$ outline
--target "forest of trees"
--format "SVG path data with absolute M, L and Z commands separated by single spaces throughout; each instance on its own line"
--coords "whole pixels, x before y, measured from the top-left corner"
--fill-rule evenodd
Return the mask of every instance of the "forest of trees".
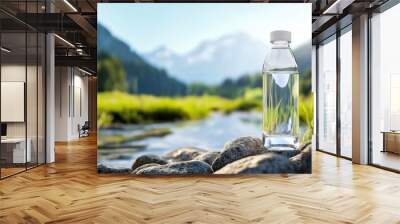
M 185 84 L 169 76 L 165 70 L 159 69 L 152 66 L 143 61 L 138 60 L 126 61 L 121 61 L 115 56 L 110 55 L 105 52 L 100 52 L 98 56 L 98 75 L 99 73 L 98 88 L 99 92 L 110 91 L 116 90 L 117 91 L 127 92 L 133 94 L 145 94 L 161 96 L 182 96 L 187 94 L 187 88 Z
M 192 95 L 205 95 L 204 94 L 221 96 L 227 98 L 236 98 L 244 95 L 247 89 L 262 88 L 262 74 L 255 74 L 253 75 L 246 75 L 242 76 L 237 79 L 228 79 L 224 80 L 221 84 L 214 86 L 209 86 L 205 84 L 201 83 L 193 83 L 188 85 L 187 95 Z M 300 81 L 300 95 L 306 96 L 310 94 L 311 90 L 311 71 L 306 71 Z
M 99 74 L 98 79 L 98 92 L 109 91 L 120 91 L 125 92 L 127 89 L 126 75 L 125 70 L 119 60 L 104 53 L 98 54 L 98 59 L 97 70 Z
M 247 89 L 262 88 L 262 74 L 244 75 L 236 79 L 232 79 L 228 78 L 218 85 L 208 85 L 201 83 L 194 83 L 186 85 L 182 82 L 170 77 L 165 70 L 161 70 L 145 63 L 131 62 L 122 63 L 116 58 L 104 53 L 100 53 L 98 59 L 98 68 L 99 78 L 98 80 L 99 92 L 116 90 L 136 94 L 146 94 L 160 96 L 177 96 L 194 95 L 198 96 L 205 95 L 214 95 L 233 99 L 243 96 Z M 306 71 L 302 76 L 300 82 L 300 95 L 307 96 L 311 91 L 311 71 Z

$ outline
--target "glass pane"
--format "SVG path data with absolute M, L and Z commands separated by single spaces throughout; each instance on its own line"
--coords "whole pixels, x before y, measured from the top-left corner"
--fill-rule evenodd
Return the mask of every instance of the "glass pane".
M 27 135 L 28 151 L 30 147 L 31 154 L 27 154 L 32 158 L 29 159 L 27 164 L 28 168 L 33 167 L 37 165 L 38 155 L 37 139 L 38 125 L 38 118 L 37 120 L 38 112 L 37 102 L 38 94 L 37 96 L 38 84 L 38 66 L 37 68 L 38 60 L 38 51 L 37 47 L 38 43 L 38 37 L 36 32 L 28 32 L 27 35 L 27 80 L 26 84 L 27 88 L 27 96 L 26 100 L 27 106 Z
M 347 157 L 352 158 L 352 34 L 351 30 L 344 34 L 340 38 L 340 88 L 340 109 L 341 131 L 341 155 Z
M 318 145 L 319 149 L 327 152 L 336 153 L 336 42 L 334 38 L 333 40 L 319 46 L 318 51 L 318 123 Z
M 1 68 L 1 106 L 2 138 L 0 146 L 0 175 L 2 178 L 35 166 L 39 163 L 44 163 L 45 159 L 45 102 L 45 78 L 44 74 L 45 56 L 45 35 L 30 29 L 22 22 L 14 19 L 5 14 L 0 11 L 1 51 L 1 58 L 0 62 Z M 45 0 L 34 1 L 1 1 L 0 7 L 18 16 L 24 15 L 22 13 L 41 13 L 45 12 Z M 32 24 L 39 22 L 28 18 Z
M 38 144 L 38 164 L 42 164 L 45 163 L 45 59 L 46 55 L 45 52 L 45 35 L 40 33 L 39 32 L 38 39 L 38 80 L 37 78 L 38 84 Z
M 27 151 L 26 136 L 25 99 L 26 93 L 26 32 L 3 32 L 1 35 L 2 52 L 1 63 L 1 111 L 2 137 L 1 141 L 2 177 L 8 176 L 24 170 L 26 165 L 26 161 L 30 162 L 31 154 L 29 143 Z
M 38 58 L 38 34 L 35 30 L 27 29 L 27 78 L 26 82 L 27 90 L 26 108 L 27 112 L 27 141 L 28 147 L 27 149 L 31 151 L 30 156 L 30 160 L 28 160 L 27 167 L 29 168 L 37 166 L 38 161 L 38 141 L 37 137 L 38 127 L 38 106 L 37 108 L 38 100 Z M 26 12 L 30 14 L 37 13 L 39 10 L 39 6 L 37 1 L 31 1 L 27 3 Z M 38 22 L 36 17 L 32 18 L 28 18 L 30 23 L 34 24 Z
M 400 34 L 395 28 L 400 20 L 400 5 L 397 5 L 392 8 L 382 13 L 377 15 L 372 18 L 372 52 L 372 77 L 371 84 L 372 90 L 371 103 L 372 113 L 371 111 L 372 129 L 372 163 L 393 169 L 400 170 L 400 102 L 399 98 L 400 94 L 400 69 L 398 57 L 400 50 Z

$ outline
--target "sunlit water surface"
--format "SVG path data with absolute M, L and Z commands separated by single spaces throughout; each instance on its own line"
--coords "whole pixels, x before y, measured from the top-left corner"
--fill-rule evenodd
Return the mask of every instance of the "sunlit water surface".
M 221 150 L 226 142 L 241 136 L 256 136 L 261 137 L 261 113 L 255 112 L 236 112 L 226 115 L 219 113 L 215 113 L 204 120 L 143 125 L 128 125 L 124 126 L 120 129 L 101 129 L 99 133 L 99 137 L 110 135 L 123 135 L 128 136 L 142 133 L 147 130 L 158 128 L 167 128 L 171 129 L 172 133 L 163 137 L 150 137 L 142 140 L 129 142 L 125 144 L 130 147 L 123 147 L 116 149 L 108 150 L 99 149 L 98 153 L 99 163 L 114 168 L 130 168 L 136 158 L 141 155 L 146 154 L 150 154 L 163 155 L 177 148 L 188 146 L 202 148 L 211 151 L 217 151 Z

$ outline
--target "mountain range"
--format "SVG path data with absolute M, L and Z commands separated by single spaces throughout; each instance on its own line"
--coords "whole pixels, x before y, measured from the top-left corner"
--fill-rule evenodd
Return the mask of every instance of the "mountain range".
M 166 69 L 169 74 L 186 83 L 199 82 L 209 84 L 217 84 L 228 78 L 236 79 L 245 74 L 251 74 L 260 72 L 268 47 L 260 41 L 245 33 L 240 32 L 223 36 L 214 40 L 208 40 L 201 43 L 186 53 L 182 54 L 178 54 L 164 46 L 162 46 L 150 52 L 141 54 L 148 62 L 157 67 Z M 301 73 L 310 68 L 311 64 L 310 59 L 311 48 L 306 45 L 303 45 L 293 50 Z
M 116 37 L 105 27 L 98 23 L 98 53 L 105 53 L 118 59 L 123 65 L 125 70 L 128 88 L 128 92 L 133 93 L 176 96 L 174 95 L 187 95 L 189 83 L 200 82 L 207 84 L 217 85 L 222 83 L 227 80 L 233 80 L 237 79 L 245 74 L 254 74 L 260 72 L 267 48 L 263 43 L 244 33 L 236 33 L 224 36 L 214 40 L 208 40 L 201 43 L 185 54 L 177 54 L 165 47 L 161 47 L 151 52 L 139 54 L 136 50 L 131 49 L 128 45 Z M 311 49 L 311 45 L 303 45 L 293 50 L 301 75 L 311 69 L 311 59 L 310 55 Z
M 179 95 L 185 95 L 187 91 L 186 89 L 186 85 L 182 82 L 173 77 L 169 76 L 165 70 L 151 65 L 133 50 L 125 43 L 114 36 L 112 34 L 108 29 L 100 24 L 99 23 L 97 28 L 98 38 L 98 57 L 102 54 L 106 54 L 118 59 L 123 65 L 126 75 L 126 77 L 128 92 L 133 93 L 174 96 Z

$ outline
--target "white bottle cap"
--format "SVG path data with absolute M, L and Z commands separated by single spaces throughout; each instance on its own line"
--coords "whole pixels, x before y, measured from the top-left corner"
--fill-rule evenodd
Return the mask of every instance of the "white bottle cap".
M 291 41 L 291 32 L 283 30 L 275 30 L 277 31 L 272 31 L 270 34 L 270 41 L 271 43 L 277 41 L 286 41 L 290 43 Z

